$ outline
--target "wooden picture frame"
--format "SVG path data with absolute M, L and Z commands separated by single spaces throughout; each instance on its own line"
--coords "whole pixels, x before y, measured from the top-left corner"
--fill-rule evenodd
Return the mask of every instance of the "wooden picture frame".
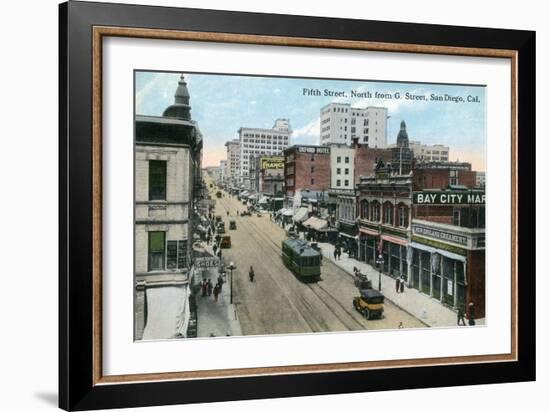
M 59 47 L 60 54 L 59 167 L 60 203 L 59 292 L 59 407 L 68 410 L 81 410 L 327 394 L 523 381 L 535 380 L 535 163 L 535 32 L 523 31 L 280 15 L 79 2 L 60 4 Z M 509 121 L 511 125 L 512 238 L 511 353 L 443 358 L 283 366 L 108 376 L 102 374 L 102 182 L 109 177 L 102 174 L 102 40 L 109 36 L 118 37 L 303 47 L 500 58 L 510 60 L 512 69 L 512 103 Z

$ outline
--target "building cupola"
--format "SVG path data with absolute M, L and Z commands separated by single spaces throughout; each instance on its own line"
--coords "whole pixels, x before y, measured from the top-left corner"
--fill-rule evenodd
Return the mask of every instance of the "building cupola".
M 191 113 L 190 115 L 191 107 L 189 104 L 190 97 L 189 92 L 187 88 L 187 84 L 185 81 L 183 73 L 178 82 L 178 86 L 175 93 L 174 98 L 174 104 L 165 109 L 163 113 L 163 117 L 167 117 L 180 119 L 185 120 L 191 120 Z

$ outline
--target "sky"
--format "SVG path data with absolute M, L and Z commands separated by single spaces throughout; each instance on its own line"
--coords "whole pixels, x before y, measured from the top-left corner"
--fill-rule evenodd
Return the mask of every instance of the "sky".
M 184 73 L 190 96 L 191 116 L 198 124 L 204 139 L 203 166 L 217 166 L 221 160 L 226 158 L 225 142 L 238 137 L 237 131 L 241 127 L 272 128 L 276 118 L 288 118 L 293 131 L 289 144 L 319 144 L 320 127 L 319 123 L 320 109 L 330 102 L 348 103 L 359 108 L 370 106 L 386 107 L 388 111 L 388 144 L 395 143 L 401 121 L 406 121 L 409 139 L 428 144 L 442 144 L 450 147 L 449 160 L 471 162 L 473 170 L 485 171 L 485 90 L 484 86 L 426 84 L 389 82 L 243 76 Z M 135 102 L 136 114 L 160 116 L 166 107 L 174 102 L 174 95 L 181 73 L 147 72 L 137 71 L 136 76 Z M 336 92 L 344 92 L 344 97 L 324 96 L 325 89 Z M 321 96 L 307 95 L 304 89 L 312 89 L 321 91 Z M 425 100 L 406 100 L 406 93 L 416 96 L 424 96 Z M 359 93 L 371 92 L 371 96 L 352 97 L 352 91 Z M 463 101 L 445 100 L 445 95 L 463 99 Z M 431 100 L 431 94 L 443 97 L 443 101 Z M 391 95 L 391 98 L 379 98 L 375 93 Z M 468 96 L 474 97 L 478 101 L 468 102 Z

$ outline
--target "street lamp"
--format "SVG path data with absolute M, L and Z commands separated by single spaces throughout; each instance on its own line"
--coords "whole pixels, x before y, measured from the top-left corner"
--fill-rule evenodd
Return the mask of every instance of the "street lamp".
M 378 288 L 380 292 L 381 290 L 381 274 L 384 261 L 382 254 L 379 254 L 376 260 L 376 264 L 378 265 L 379 273 L 379 277 Z
M 233 302 L 233 293 L 232 289 L 233 279 L 233 270 L 236 269 L 236 266 L 232 260 L 227 268 L 230 272 L 230 304 L 234 303 Z

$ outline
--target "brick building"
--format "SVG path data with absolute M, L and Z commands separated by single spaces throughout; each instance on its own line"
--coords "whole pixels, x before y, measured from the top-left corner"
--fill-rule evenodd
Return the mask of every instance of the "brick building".
M 455 309 L 461 306 L 466 309 L 470 302 L 474 303 L 476 318 L 485 317 L 485 194 L 484 190 L 463 187 L 459 189 L 432 189 L 413 192 L 413 203 L 411 235 L 411 275 L 409 279 L 409 285 Z
M 295 145 L 288 148 L 284 151 L 285 162 L 284 167 L 285 191 L 285 203 L 289 206 L 293 206 L 293 200 L 296 193 L 303 190 L 316 191 L 322 192 L 327 191 L 330 185 L 330 147 L 320 146 Z

